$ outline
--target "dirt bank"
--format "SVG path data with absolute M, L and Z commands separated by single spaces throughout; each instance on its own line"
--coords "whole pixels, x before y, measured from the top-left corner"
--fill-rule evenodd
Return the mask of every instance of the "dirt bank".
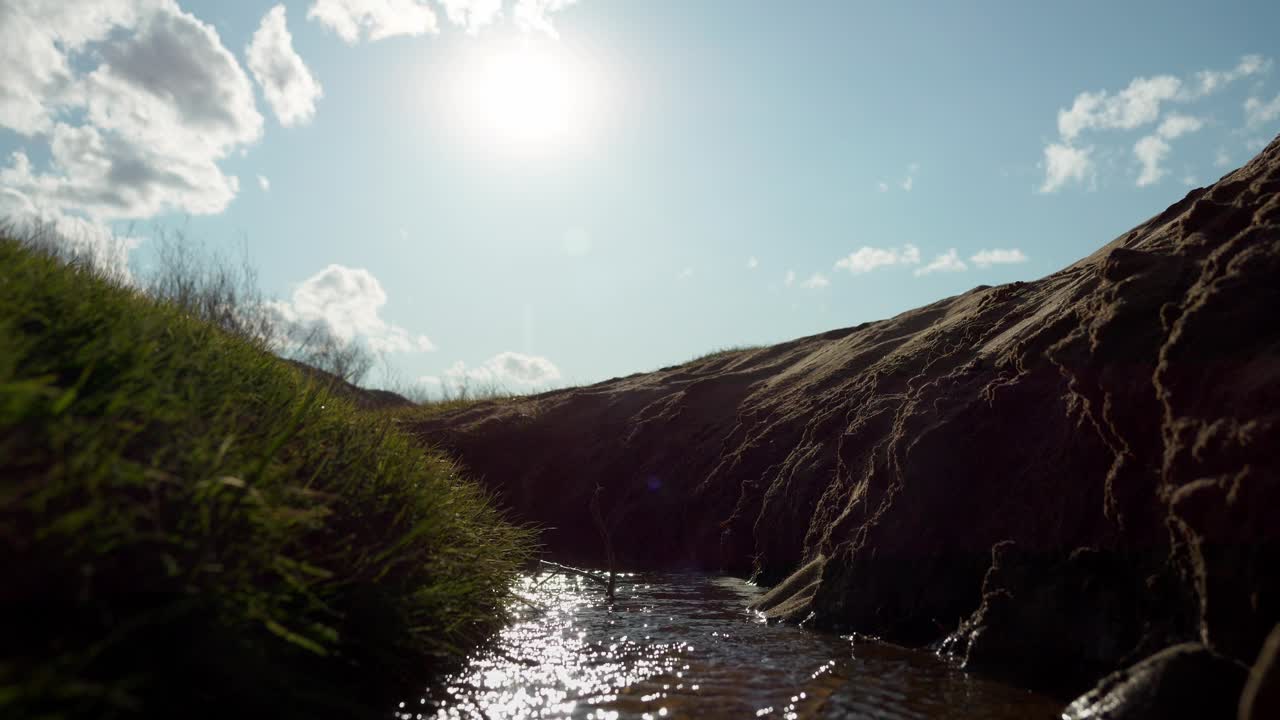
M 972 664 L 1031 683 L 1083 688 L 1102 674 L 1181 641 L 1200 641 L 1227 658 L 1251 664 L 1280 614 L 1280 263 L 1280 143 L 1277 139 L 1253 161 L 1063 270 L 1033 282 L 984 287 L 878 322 L 521 400 L 486 403 L 432 418 L 414 427 L 420 438 L 454 452 L 520 515 L 549 527 L 544 539 L 553 553 L 575 562 L 602 562 L 603 545 L 588 508 L 597 487 L 619 562 L 635 566 L 723 568 L 776 583 L 803 567 L 794 602 L 775 598 L 789 617 L 917 644 L 941 641 Z

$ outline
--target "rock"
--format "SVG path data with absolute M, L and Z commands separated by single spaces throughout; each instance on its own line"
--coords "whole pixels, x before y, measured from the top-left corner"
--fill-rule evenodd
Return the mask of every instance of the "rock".
M 1107 676 L 1092 690 L 1071 703 L 1063 713 L 1063 720 L 1206 720 L 1229 717 L 1244 683 L 1246 671 L 1241 664 L 1214 653 L 1195 642 L 1170 647 L 1130 667 Z
M 1273 720 L 1280 717 L 1280 625 L 1277 625 L 1266 641 L 1260 654 L 1250 671 L 1248 680 L 1240 700 L 1239 713 L 1239 720 Z
M 1280 612 L 1280 413 L 1280 138 L 1246 166 L 1187 197 L 1079 262 L 1036 281 L 976 289 L 894 317 L 767 347 L 720 354 L 652 372 L 510 401 L 484 403 L 424 419 L 411 428 L 423 441 L 453 452 L 522 518 L 542 525 L 547 551 L 574 563 L 603 562 L 603 549 L 587 508 L 598 483 L 618 562 L 634 567 L 727 570 L 777 584 L 818 556 L 826 560 L 816 579 L 793 584 L 791 617 L 911 644 L 932 643 L 964 626 L 956 640 L 975 667 L 1024 671 L 1052 684 L 1062 672 L 1092 677 L 1175 642 L 1196 640 L 1231 658 L 1251 662 Z M 1017 551 L 993 569 L 992 548 L 1007 540 Z

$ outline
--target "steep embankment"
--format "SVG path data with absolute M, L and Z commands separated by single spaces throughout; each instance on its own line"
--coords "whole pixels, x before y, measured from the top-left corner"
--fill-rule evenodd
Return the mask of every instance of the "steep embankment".
M 801 569 L 769 603 L 774 614 L 921 644 L 943 638 L 973 666 L 1020 671 L 1021 680 L 1082 685 L 1107 670 L 1185 639 L 1200 639 L 1230 657 L 1251 662 L 1280 611 L 1280 302 L 1280 140 L 1251 163 L 1183 200 L 1074 265 L 1034 282 L 985 287 L 886 319 L 766 348 L 721 355 L 653 372 L 519 400 L 488 403 L 422 420 L 415 433 L 457 455 L 523 516 L 551 527 L 544 538 L 552 552 L 577 561 L 602 561 L 604 544 L 587 508 L 596 489 L 621 564 L 724 568 L 774 583 Z

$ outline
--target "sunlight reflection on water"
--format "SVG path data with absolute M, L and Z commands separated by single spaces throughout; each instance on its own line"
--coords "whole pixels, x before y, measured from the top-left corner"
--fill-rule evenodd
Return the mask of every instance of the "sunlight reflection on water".
M 545 574 L 521 579 L 515 591 L 524 600 L 513 607 L 515 618 L 494 642 L 471 657 L 462 671 L 423 697 L 401 703 L 394 716 L 401 719 L 570 718 L 589 720 L 650 720 L 675 717 L 774 718 L 845 717 L 881 720 L 904 718 L 1052 718 L 1062 709 L 1060 703 L 969 676 L 927 653 L 763 623 L 743 608 L 760 590 L 738 579 L 687 575 L 643 575 L 624 578 L 611 608 L 600 586 L 575 576 Z

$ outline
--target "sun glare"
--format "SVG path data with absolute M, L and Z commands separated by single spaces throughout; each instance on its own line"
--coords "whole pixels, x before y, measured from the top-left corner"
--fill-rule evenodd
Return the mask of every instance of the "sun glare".
M 590 88 L 585 68 L 564 50 L 525 45 L 477 56 L 473 66 L 461 79 L 463 124 L 486 142 L 537 149 L 544 149 L 579 139 L 588 130 L 590 110 Z

